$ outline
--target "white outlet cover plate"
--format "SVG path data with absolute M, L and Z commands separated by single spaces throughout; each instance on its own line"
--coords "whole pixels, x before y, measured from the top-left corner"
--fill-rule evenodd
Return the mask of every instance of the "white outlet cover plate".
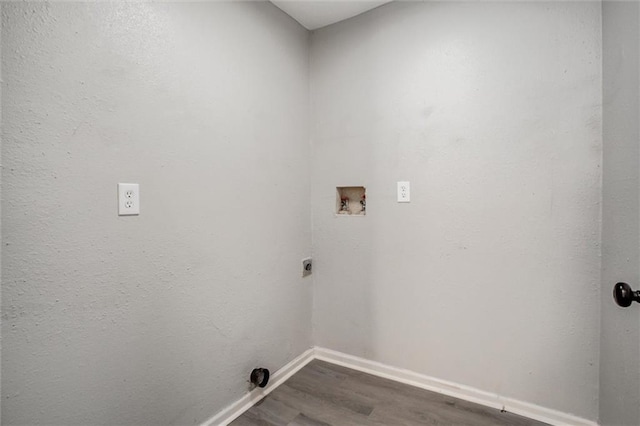
M 118 183 L 118 212 L 119 216 L 140 215 L 140 203 L 139 184 L 129 183 Z
M 408 181 L 398 181 L 397 184 L 397 202 L 401 203 L 403 202 L 407 203 L 410 202 L 410 182 Z

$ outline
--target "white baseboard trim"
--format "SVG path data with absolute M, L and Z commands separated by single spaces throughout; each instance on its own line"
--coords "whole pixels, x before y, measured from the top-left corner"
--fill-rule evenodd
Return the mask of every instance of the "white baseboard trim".
M 201 424 L 201 426 L 226 426 L 266 396 L 314 359 L 315 348 L 306 351 L 271 375 L 269 382 L 265 388 L 256 388 Z
M 566 413 L 480 390 L 470 387 L 438 379 L 418 373 L 324 348 L 316 347 L 314 351 L 314 358 L 402 383 L 475 403 L 493 408 L 504 409 L 509 412 L 553 425 L 562 426 L 598 426 L 596 422 L 582 418 Z
M 556 426 L 598 426 L 597 422 L 581 418 L 570 414 L 473 388 L 399 368 L 321 347 L 316 347 L 306 351 L 273 374 L 269 383 L 265 388 L 257 388 L 246 394 L 223 410 L 204 422 L 199 426 L 226 426 L 274 390 L 311 361 L 317 359 L 409 385 L 497 409 L 503 409 L 509 412 Z

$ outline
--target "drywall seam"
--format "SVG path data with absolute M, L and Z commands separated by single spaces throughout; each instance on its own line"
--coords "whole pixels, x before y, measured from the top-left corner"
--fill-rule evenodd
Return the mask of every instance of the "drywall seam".
M 314 351 L 314 358 L 398 382 L 493 408 L 500 409 L 532 419 L 555 425 L 590 426 L 597 426 L 595 422 L 569 414 L 530 403 L 506 397 L 467 386 L 435 378 L 422 374 L 328 349 L 316 347 Z
M 238 417 L 266 396 L 314 359 L 314 349 L 309 349 L 274 373 L 269 384 L 264 388 L 256 388 L 233 403 L 223 410 L 201 424 L 201 426 L 216 426 L 227 425 Z

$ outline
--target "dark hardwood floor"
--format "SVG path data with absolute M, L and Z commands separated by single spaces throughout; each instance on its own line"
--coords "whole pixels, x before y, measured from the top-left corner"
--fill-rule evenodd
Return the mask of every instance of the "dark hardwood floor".
M 516 426 L 536 426 L 542 423 L 516 415 L 399 383 L 321 361 L 314 360 L 293 376 L 264 399 L 233 422 L 231 426 L 314 426 L 395 425 L 410 426 L 414 425 L 487 426 L 503 425 Z

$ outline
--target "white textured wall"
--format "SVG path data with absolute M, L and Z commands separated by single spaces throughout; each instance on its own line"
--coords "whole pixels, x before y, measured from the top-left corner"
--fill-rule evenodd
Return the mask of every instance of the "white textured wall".
M 2 174 L 0 171 L 0 309 L 2 305 L 2 300 L 1 296 L 2 292 L 1 286 L 2 268 L 2 243 L 1 245 L 2 237 L 2 226 L 1 228 L 2 217 L 1 213 L 2 209 L 2 202 L 3 198 L 2 191 Z M 0 311 L 0 422 L 1 424 L 2 412 L 1 410 L 2 406 L 2 371 L 1 367 L 2 363 L 2 341 L 1 324 L 2 320 Z M 0 84 L 0 129 L 2 124 L 2 84 Z M 2 164 L 2 148 L 3 135 L 1 129 L 0 131 L 0 169 Z M 2 21 L 0 18 L 0 60 L 2 56 Z M 0 62 L 0 83 L 2 80 L 2 72 L 1 59 Z M 2 6 L 0 3 L 0 15 L 2 11 Z
M 636 304 L 626 309 L 617 306 L 612 297 L 612 287 L 618 281 L 628 282 L 636 291 L 640 286 L 640 67 L 640 2 L 604 1 L 603 6 L 603 86 L 604 92 L 603 115 L 604 119 L 603 136 L 604 149 L 603 174 L 602 278 L 602 301 L 600 401 L 600 421 L 603 426 L 640 425 L 640 305 Z
M 2 4 L 2 184 L 2 404 L 2 425 L 70 424 L 149 425 L 190 424 L 202 421 L 245 393 L 249 371 L 258 364 L 276 370 L 310 346 L 311 282 L 301 279 L 301 259 L 311 252 L 308 198 L 308 32 L 270 3 L 15 3 Z M 142 214 L 138 217 L 117 217 L 116 183 L 140 182 Z
M 314 331 L 316 344 L 592 419 L 598 416 L 600 276 L 600 217 L 602 134 L 601 7 L 598 2 L 428 3 L 392 3 L 348 21 L 316 31 L 311 40 L 312 137 L 313 143 L 312 208 L 314 231 Z M 336 185 L 363 185 L 368 188 L 366 218 L 333 217 Z M 412 203 L 395 203 L 397 180 L 411 180 Z

